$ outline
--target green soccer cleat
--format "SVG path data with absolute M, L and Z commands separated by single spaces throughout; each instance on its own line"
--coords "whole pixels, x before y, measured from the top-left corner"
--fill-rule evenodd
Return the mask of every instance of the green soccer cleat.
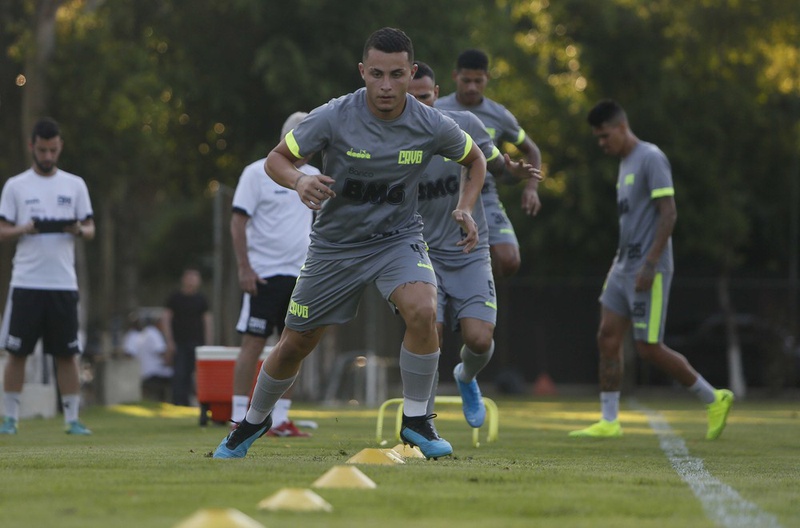
M 729 390 L 725 389 L 715 390 L 715 401 L 707 405 L 708 427 L 706 437 L 707 440 L 713 440 L 718 438 L 722 433 L 726 425 L 727 417 L 734 400 L 734 394 Z
M 81 423 L 76 420 L 70 422 L 66 425 L 65 430 L 66 434 L 73 435 L 87 436 L 92 434 L 91 430 L 90 430 Z
M 569 433 L 569 437 L 591 437 L 602 438 L 621 437 L 623 433 L 619 420 L 609 421 L 601 419 L 600 421 L 584 429 L 573 431 Z
M 17 434 L 17 420 L 11 417 L 6 417 L 0 426 L 0 434 L 7 435 L 13 435 Z

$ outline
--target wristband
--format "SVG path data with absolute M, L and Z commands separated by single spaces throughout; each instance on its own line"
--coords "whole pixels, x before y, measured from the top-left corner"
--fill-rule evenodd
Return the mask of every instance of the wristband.
M 296 191 L 300 180 L 304 177 L 310 176 L 307 174 L 301 174 L 296 180 L 294 184 L 293 189 Z

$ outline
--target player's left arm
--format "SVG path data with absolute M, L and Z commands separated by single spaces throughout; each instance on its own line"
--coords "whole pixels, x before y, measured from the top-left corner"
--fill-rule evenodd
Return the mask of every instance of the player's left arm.
M 95 225 L 92 218 L 89 218 L 82 221 L 78 221 L 64 228 L 64 231 L 70 233 L 79 238 L 82 238 L 86 240 L 92 240 L 95 236 Z
M 467 155 L 458 162 L 463 166 L 460 183 L 459 200 L 456 208 L 452 213 L 453 218 L 468 235 L 456 244 L 464 247 L 464 252 L 470 252 L 478 242 L 478 232 L 477 225 L 472 216 L 472 211 L 475 204 L 480 197 L 486 174 L 486 158 L 477 145 L 473 142 Z
M 657 266 L 662 254 L 666 247 L 674 229 L 677 218 L 677 210 L 674 195 L 668 195 L 653 199 L 654 205 L 658 211 L 658 217 L 655 229 L 654 240 L 646 256 L 642 266 L 636 278 L 636 291 L 648 291 L 652 286 L 656 271 Z

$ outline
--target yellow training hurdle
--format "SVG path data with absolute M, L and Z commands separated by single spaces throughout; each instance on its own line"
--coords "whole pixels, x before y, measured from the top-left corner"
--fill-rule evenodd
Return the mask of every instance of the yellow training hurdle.
M 395 425 L 395 440 L 399 440 L 402 423 L 403 407 L 403 398 L 394 398 L 386 400 L 382 403 L 378 411 L 377 425 L 376 430 L 376 442 L 382 446 L 385 441 L 383 437 L 383 429 L 385 410 L 392 405 L 397 405 Z M 487 443 L 496 441 L 499 433 L 498 412 L 497 406 L 491 398 L 483 397 L 484 404 L 486 408 L 486 419 L 488 423 L 488 430 L 486 439 Z M 459 405 L 463 404 L 460 396 L 436 396 L 434 404 Z M 473 428 L 473 443 L 474 447 L 480 447 L 479 436 L 480 428 Z

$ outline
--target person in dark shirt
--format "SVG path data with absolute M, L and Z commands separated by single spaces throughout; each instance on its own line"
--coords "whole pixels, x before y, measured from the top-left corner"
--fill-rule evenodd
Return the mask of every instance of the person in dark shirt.
M 174 371 L 172 386 L 172 398 L 175 405 L 189 406 L 194 392 L 195 348 L 212 343 L 212 319 L 207 298 L 200 290 L 202 279 L 199 269 L 188 268 L 183 271 L 180 288 L 172 293 L 166 300 L 164 313 L 162 317 L 162 329 L 167 345 L 167 363 L 173 365 Z

